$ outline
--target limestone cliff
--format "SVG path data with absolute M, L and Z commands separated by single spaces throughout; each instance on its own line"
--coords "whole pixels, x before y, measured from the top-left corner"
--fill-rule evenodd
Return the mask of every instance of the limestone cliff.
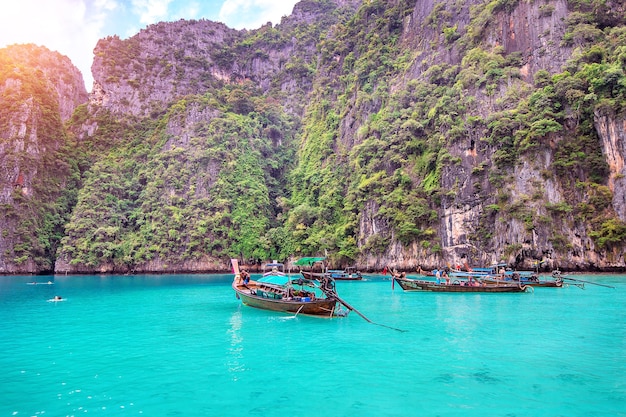
M 3 161 L 15 161 L 16 152 L 29 157 L 5 165 L 3 199 L 7 213 L 2 237 L 4 272 L 39 271 L 56 258 L 57 272 L 154 272 L 226 270 L 233 255 L 252 264 L 268 259 L 328 253 L 335 266 L 350 264 L 374 271 L 388 265 L 404 269 L 468 263 L 476 266 L 504 260 L 509 266 L 601 270 L 626 269 L 625 131 L 626 73 L 624 4 L 616 1 L 548 1 L 303 0 L 276 27 L 269 24 L 252 31 L 238 31 L 211 21 L 178 21 L 151 25 L 125 41 L 115 36 L 100 41 L 94 50 L 94 86 L 87 105 L 70 114 L 84 96 L 72 89 L 73 82 L 39 84 L 2 72 L 3 106 L 13 106 L 1 120 Z M 57 167 L 46 204 L 37 204 L 37 215 L 61 213 L 50 222 L 28 223 L 19 210 L 29 214 L 38 173 Z M 9 100 L 27 84 L 42 93 Z M 75 133 L 77 154 L 73 156 L 62 147 Z M 46 119 L 44 142 L 36 122 Z M 69 119 L 70 136 L 60 122 Z
M 68 139 L 62 122 L 68 120 L 77 106 L 88 99 L 82 76 L 68 58 L 44 48 L 31 45 L 14 45 L 0 51 L 0 187 L 0 205 L 2 213 L 0 217 L 0 273 L 6 273 L 51 271 L 54 263 L 56 246 L 71 203 L 56 201 L 66 194 L 70 169 L 66 146 Z
M 385 264 L 413 271 L 416 267 L 503 262 L 515 267 L 602 269 L 624 268 L 624 132 L 623 115 L 616 114 L 623 105 L 623 58 L 608 55 L 620 49 L 619 28 L 602 44 L 600 26 L 608 33 L 624 24 L 624 5 L 617 3 L 595 5 L 593 9 L 578 9 L 568 1 L 547 2 L 417 1 L 402 21 L 402 50 L 412 58 L 406 71 L 363 82 L 368 94 L 362 89 L 349 95 L 350 106 L 337 110 L 344 114 L 335 143 L 354 147 L 360 164 L 372 165 L 353 180 L 372 191 L 371 169 L 380 170 L 372 177 L 379 181 L 403 174 L 411 184 L 404 192 L 404 200 L 415 199 L 421 213 L 436 212 L 436 220 L 428 215 L 415 219 L 414 228 L 405 220 L 410 204 L 395 213 L 400 203 L 391 203 L 384 193 L 355 193 L 366 201 L 359 209 L 358 245 L 361 251 L 357 262 L 365 269 L 381 269 Z M 403 137 L 408 130 L 407 140 L 417 142 L 404 158 L 389 151 L 387 163 L 370 162 L 369 147 L 380 146 L 394 136 Z M 359 16 L 363 37 L 373 37 L 368 31 L 382 12 L 371 2 Z M 337 55 L 338 66 L 326 63 L 338 75 L 347 62 L 363 65 L 352 52 Z M 583 77 L 593 68 L 605 68 L 613 74 L 589 86 Z M 604 111 L 602 105 L 592 99 L 603 90 L 617 111 Z M 581 52 L 595 44 L 598 51 L 605 47 L 608 54 L 592 57 Z M 401 123 L 385 116 L 392 112 L 405 120 Z M 372 100 L 390 94 L 390 100 Z M 440 188 L 431 185 L 435 178 Z

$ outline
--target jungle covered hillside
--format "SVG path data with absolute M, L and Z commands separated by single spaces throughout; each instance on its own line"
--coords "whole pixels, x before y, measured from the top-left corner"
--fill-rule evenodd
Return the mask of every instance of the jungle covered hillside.
M 159 272 L 228 270 L 228 259 L 235 256 L 250 264 L 305 255 L 328 254 L 335 266 L 353 264 L 372 271 L 387 265 L 407 270 L 468 262 L 474 265 L 503 261 L 520 269 L 541 261 L 544 268 L 585 269 L 625 269 L 626 232 L 626 11 L 623 3 L 609 0 L 379 1 L 302 0 L 276 27 L 269 24 L 253 31 L 237 31 L 210 21 L 182 21 L 152 25 L 125 41 L 115 36 L 100 40 L 94 51 L 94 87 L 88 100 L 73 100 L 71 116 L 62 119 L 61 104 L 67 102 L 46 76 L 28 76 L 33 61 L 0 51 L 0 158 L 6 168 L 1 181 L 3 215 L 0 272 Z M 25 138 L 40 147 L 25 146 Z M 31 129 L 32 121 L 46 122 Z

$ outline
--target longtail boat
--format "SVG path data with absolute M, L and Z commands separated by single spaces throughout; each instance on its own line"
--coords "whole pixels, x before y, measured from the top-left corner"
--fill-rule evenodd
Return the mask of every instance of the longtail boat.
M 473 280 L 469 280 L 465 281 L 457 279 L 449 280 L 449 282 L 441 282 L 426 280 L 421 280 L 408 278 L 401 276 L 396 275 L 392 276 L 393 282 L 397 282 L 404 291 L 449 292 L 478 292 L 501 293 L 523 292 L 527 290 L 527 286 L 519 283 L 488 283 L 483 281 Z
M 362 280 L 363 278 L 361 273 L 354 267 L 347 267 L 342 270 L 329 270 L 327 271 L 331 278 L 335 280 Z
M 333 280 L 340 281 L 355 281 L 362 280 L 363 278 L 361 273 L 357 271 L 356 273 L 346 273 L 345 270 L 330 270 L 326 272 L 314 272 L 301 270 L 300 272 L 302 276 L 308 279 L 318 279 L 329 278 Z
M 301 270 L 300 273 L 304 278 L 312 280 L 319 280 L 331 277 L 328 273 L 322 272 L 314 272 Z
M 286 275 L 284 268 L 284 264 L 274 260 L 273 262 L 263 265 L 263 271 L 262 273 L 264 278 L 272 276 L 285 277 Z
M 508 271 L 504 274 L 490 275 L 485 276 L 482 280 L 495 283 L 517 283 L 528 286 L 535 287 L 563 287 L 563 278 L 553 276 L 553 279 L 546 279 L 532 271 Z
M 551 279 L 547 279 L 541 276 L 538 272 L 534 271 L 518 270 L 513 270 L 506 268 L 506 264 L 498 264 L 484 268 L 480 267 L 468 268 L 464 271 L 456 269 L 452 269 L 445 271 L 451 278 L 460 278 L 465 279 L 470 278 L 475 278 L 490 284 L 506 283 L 513 284 L 519 284 L 534 287 L 562 287 L 563 281 L 561 277 L 553 274 Z M 440 270 L 438 275 L 443 275 L 444 270 Z M 437 277 L 437 271 L 436 269 L 434 272 Z
M 300 267 L 307 266 L 311 268 L 310 270 L 299 270 L 305 277 L 310 278 L 315 277 L 315 279 L 319 279 L 321 277 L 326 276 L 334 280 L 362 280 L 363 278 L 362 273 L 353 266 L 342 269 L 326 269 L 325 263 L 326 257 L 303 257 L 294 262 L 294 266 L 298 266 Z M 313 272 L 313 266 L 318 263 L 321 263 L 321 272 Z
M 240 271 L 237 259 L 231 259 L 234 275 L 232 288 L 245 305 L 267 310 L 316 316 L 329 317 L 345 315 L 345 311 L 340 309 L 340 301 L 333 289 L 331 281 L 323 281 L 319 284 L 312 280 L 306 280 L 302 278 L 292 281 L 289 277 L 286 284 L 278 284 L 246 279 L 246 271 Z M 300 287 L 299 290 L 294 284 Z

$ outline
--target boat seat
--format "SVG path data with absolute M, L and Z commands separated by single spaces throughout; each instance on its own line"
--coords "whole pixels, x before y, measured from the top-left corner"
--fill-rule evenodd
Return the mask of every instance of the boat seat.
M 261 283 L 262 284 L 258 284 L 258 288 L 264 292 L 275 295 L 285 296 L 287 295 L 287 291 L 286 290 L 281 288 L 277 288 L 273 286 L 266 285 Z

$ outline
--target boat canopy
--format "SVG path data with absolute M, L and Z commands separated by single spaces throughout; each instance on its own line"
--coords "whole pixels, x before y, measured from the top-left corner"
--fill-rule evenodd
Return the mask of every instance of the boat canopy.
M 294 265 L 298 266 L 302 266 L 307 265 L 305 266 L 310 266 L 317 262 L 321 262 L 325 260 L 327 258 L 323 257 L 303 257 L 294 262 Z

